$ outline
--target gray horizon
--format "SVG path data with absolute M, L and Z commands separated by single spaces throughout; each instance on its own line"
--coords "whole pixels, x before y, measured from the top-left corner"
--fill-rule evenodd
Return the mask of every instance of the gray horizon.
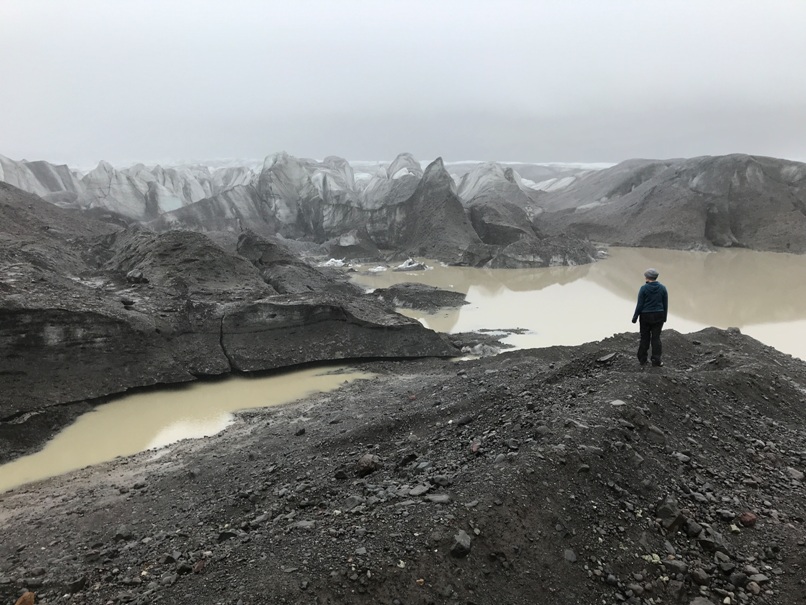
M 300 157 L 340 156 L 352 160 L 390 160 L 405 150 L 422 160 L 615 163 L 630 158 L 666 158 L 745 153 L 806 161 L 806 80 L 797 73 L 797 59 L 806 55 L 806 3 L 790 0 L 763 3 L 721 0 L 707 2 L 597 1 L 545 2 L 463 0 L 423 1 L 305 0 L 295 3 L 253 0 L 137 2 L 6 0 L 0 10 L 0 70 L 5 92 L 0 97 L 0 155 L 87 167 L 102 159 L 115 164 L 225 158 L 261 158 L 281 150 Z

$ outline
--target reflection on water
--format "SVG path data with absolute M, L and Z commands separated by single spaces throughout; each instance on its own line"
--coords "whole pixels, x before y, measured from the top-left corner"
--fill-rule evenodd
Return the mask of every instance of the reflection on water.
M 445 332 L 461 332 L 487 328 L 526 328 L 528 334 L 510 336 L 507 341 L 518 347 L 535 347 L 562 344 L 571 345 L 604 338 L 619 332 L 638 330 L 630 323 L 638 290 L 643 283 L 643 271 L 651 266 L 660 270 L 660 281 L 669 288 L 670 314 L 667 327 L 683 332 L 695 331 L 710 326 L 725 328 L 735 326 L 744 332 L 784 352 L 806 359 L 806 342 L 797 336 L 806 328 L 806 260 L 803 256 L 728 249 L 712 253 L 633 248 L 611 248 L 609 258 L 591 265 L 537 269 L 478 269 L 434 265 L 434 270 L 408 273 L 388 272 L 354 276 L 355 281 L 368 288 L 379 288 L 406 281 L 414 281 L 465 293 L 470 304 L 433 315 L 405 311 L 433 329 Z
M 260 378 L 234 377 L 215 383 L 196 383 L 182 388 L 129 395 L 103 405 L 84 415 L 50 441 L 42 451 L 16 460 L 0 467 L 0 493 L 16 486 L 115 458 L 170 444 L 183 439 L 205 437 L 219 432 L 232 422 L 234 412 L 245 409 L 272 406 L 289 402 L 313 393 L 333 390 L 347 382 L 372 376 L 364 373 L 334 373 L 337 369 L 318 368 Z

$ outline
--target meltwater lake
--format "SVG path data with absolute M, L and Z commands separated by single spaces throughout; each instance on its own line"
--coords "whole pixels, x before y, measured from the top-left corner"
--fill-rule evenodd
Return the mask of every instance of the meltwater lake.
M 589 265 L 532 269 L 487 269 L 444 266 L 426 261 L 430 270 L 407 272 L 369 272 L 371 265 L 364 266 L 353 280 L 367 289 L 380 288 L 403 282 L 413 281 L 465 293 L 469 304 L 430 315 L 408 310 L 403 312 L 435 330 L 452 333 L 482 329 L 525 329 L 527 333 L 510 335 L 505 341 L 519 348 L 571 345 L 602 339 L 619 332 L 638 331 L 631 321 L 639 287 L 644 283 L 643 271 L 651 266 L 659 270 L 659 281 L 669 289 L 670 313 L 666 328 L 685 333 L 711 326 L 723 328 L 733 327 L 783 352 L 806 360 L 806 256 L 760 252 L 741 249 L 726 249 L 715 252 L 693 252 L 638 248 L 610 248 L 608 258 Z

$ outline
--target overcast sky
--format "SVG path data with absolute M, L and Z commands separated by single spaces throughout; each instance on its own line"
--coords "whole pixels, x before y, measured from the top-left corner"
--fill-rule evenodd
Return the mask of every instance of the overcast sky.
M 1 0 L 0 5 L 0 153 L 14 159 L 39 159 L 85 166 L 103 158 L 115 162 L 261 157 L 282 150 L 305 158 L 337 155 L 351 159 L 389 159 L 406 150 L 420 159 L 526 161 L 613 162 L 632 157 L 662 158 L 740 152 L 806 160 L 806 0 L 537 1 L 469 0 L 69 0 Z

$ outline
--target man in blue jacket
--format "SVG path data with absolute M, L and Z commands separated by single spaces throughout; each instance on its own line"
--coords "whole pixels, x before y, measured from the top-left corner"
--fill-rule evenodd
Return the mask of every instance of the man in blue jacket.
M 656 269 L 650 268 L 644 274 L 646 283 L 639 289 L 637 304 L 632 320 L 634 324 L 640 317 L 640 342 L 637 354 L 638 360 L 643 367 L 647 362 L 647 354 L 651 345 L 652 352 L 651 361 L 653 366 L 662 366 L 661 356 L 663 351 L 660 337 L 662 326 L 667 319 L 668 307 L 668 296 L 667 289 L 657 280 L 659 273 Z

